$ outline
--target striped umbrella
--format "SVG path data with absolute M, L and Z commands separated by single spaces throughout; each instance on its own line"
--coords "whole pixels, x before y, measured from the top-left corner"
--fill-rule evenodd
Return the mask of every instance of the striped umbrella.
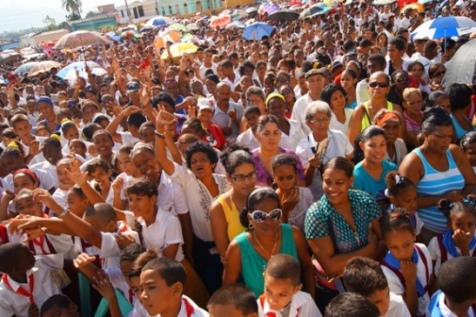
M 100 33 L 92 31 L 85 31 L 79 30 L 81 31 L 76 31 L 65 35 L 59 39 L 54 47 L 56 49 L 70 48 L 74 48 L 83 46 L 96 45 L 100 45 L 109 44 L 110 41 L 105 37 L 103 37 Z
M 157 50 L 159 50 L 164 47 L 165 47 L 167 42 L 170 42 L 175 43 L 179 41 L 182 36 L 180 32 L 176 30 L 168 30 L 158 34 L 154 41 L 154 45 Z

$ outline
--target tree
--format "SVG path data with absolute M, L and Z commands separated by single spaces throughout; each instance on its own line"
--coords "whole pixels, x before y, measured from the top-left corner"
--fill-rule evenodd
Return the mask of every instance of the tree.
M 65 10 L 70 13 L 71 13 L 70 16 L 76 15 L 80 17 L 82 10 L 82 4 L 81 0 L 62 0 L 62 5 Z
M 57 26 L 56 20 L 48 15 L 47 15 L 43 21 L 43 23 L 45 23 L 46 24 L 49 31 L 58 29 L 58 24 Z
M 89 18 L 93 17 L 100 14 L 99 12 L 90 11 L 86 13 L 85 17 L 86 19 Z
M 81 19 L 81 16 L 75 13 L 72 13 L 65 16 L 65 17 L 68 22 L 72 21 L 76 21 Z

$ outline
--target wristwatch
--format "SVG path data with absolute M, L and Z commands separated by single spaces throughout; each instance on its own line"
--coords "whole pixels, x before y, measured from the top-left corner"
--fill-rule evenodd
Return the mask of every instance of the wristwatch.
M 155 130 L 155 135 L 160 138 L 163 139 L 165 139 L 165 135 L 156 131 Z

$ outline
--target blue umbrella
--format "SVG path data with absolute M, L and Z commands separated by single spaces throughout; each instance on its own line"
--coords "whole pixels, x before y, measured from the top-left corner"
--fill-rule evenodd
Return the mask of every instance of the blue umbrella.
M 114 32 L 112 31 L 105 34 L 113 41 L 117 42 L 121 42 L 121 37 Z
M 161 16 L 157 16 L 147 21 L 145 25 L 161 26 L 165 26 L 171 24 L 173 24 L 175 21 L 172 19 L 167 17 Z
M 323 3 L 318 3 L 305 10 L 300 14 L 299 18 L 303 19 L 309 17 L 313 17 L 319 15 L 324 14 L 331 10 L 332 8 Z
M 466 17 L 454 16 L 449 16 L 447 17 L 439 17 L 435 19 L 426 22 L 421 25 L 411 33 L 411 39 L 423 39 L 425 38 L 432 39 L 444 38 L 456 36 L 462 36 L 460 35 L 471 33 L 476 30 L 476 22 L 471 19 Z
M 246 27 L 243 32 L 243 37 L 248 40 L 260 40 L 265 36 L 270 36 L 274 29 L 273 27 L 265 23 L 261 22 L 256 22 Z
M 17 68 L 15 69 L 13 73 L 16 75 L 28 74 L 33 67 L 39 63 L 37 62 L 28 62 L 21 65 Z
M 68 73 L 72 70 L 78 70 L 82 72 L 85 70 L 85 62 L 74 62 L 61 69 L 57 74 L 57 76 L 61 78 L 65 78 Z M 98 64 L 94 62 L 88 61 L 87 64 L 90 69 L 96 68 L 100 68 L 102 67 Z

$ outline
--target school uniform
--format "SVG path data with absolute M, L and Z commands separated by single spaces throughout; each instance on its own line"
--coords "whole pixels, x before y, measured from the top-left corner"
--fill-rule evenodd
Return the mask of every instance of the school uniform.
M 307 293 L 300 291 L 294 295 L 291 302 L 286 310 L 288 310 L 286 316 L 293 317 L 322 317 L 322 315 L 311 296 Z M 270 306 L 264 295 L 263 295 L 257 300 L 258 304 L 259 317 L 284 317 L 282 309 L 281 311 L 273 310 Z
M 178 314 L 177 313 L 177 317 L 207 317 L 209 316 L 208 312 L 201 308 L 196 304 L 188 297 L 184 295 L 182 295 L 182 303 L 181 308 Z M 160 317 L 161 315 L 160 314 L 155 317 Z
M 445 303 L 445 294 L 439 290 L 432 297 L 427 309 L 425 317 L 459 317 L 449 309 Z M 468 307 L 467 317 L 475 317 L 472 307 Z
M 418 304 L 417 316 L 424 316 L 426 308 L 429 302 L 428 287 L 433 270 L 430 253 L 424 244 L 415 243 L 414 251 L 412 259 L 416 264 L 417 268 L 417 282 Z M 389 251 L 381 263 L 382 269 L 388 281 L 390 291 L 398 295 L 406 293 L 405 282 L 399 268 L 399 261 L 394 258 Z
M 391 292 L 390 293 L 390 298 L 389 307 L 387 312 L 384 317 L 411 317 L 411 315 L 402 297 Z
M 28 317 L 28 310 L 31 304 L 35 304 L 39 307 L 50 297 L 61 292 L 59 287 L 57 286 L 52 278 L 51 271 L 63 268 L 63 256 L 59 254 L 36 257 L 36 262 L 34 267 L 27 271 L 27 283 L 19 283 L 13 280 L 7 275 L 3 275 L 0 284 L 0 316 L 10 316 L 15 315 L 18 317 Z

